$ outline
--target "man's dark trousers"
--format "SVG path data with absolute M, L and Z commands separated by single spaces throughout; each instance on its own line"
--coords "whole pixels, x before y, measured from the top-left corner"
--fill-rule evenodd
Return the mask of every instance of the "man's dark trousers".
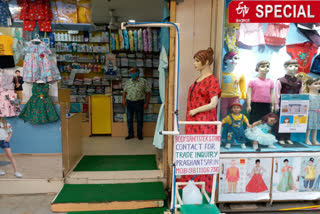
M 134 135 L 133 123 L 134 119 L 134 114 L 136 115 L 137 123 L 137 134 L 138 138 L 142 138 L 143 119 L 144 111 L 144 100 L 135 101 L 131 101 L 127 100 L 127 117 L 128 131 L 128 135 L 133 137 Z

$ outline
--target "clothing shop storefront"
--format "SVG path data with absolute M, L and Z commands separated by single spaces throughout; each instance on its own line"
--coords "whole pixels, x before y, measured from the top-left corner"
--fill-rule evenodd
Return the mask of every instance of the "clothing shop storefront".
M 0 0 L 0 11 L 4 14 L 0 21 L 0 126 L 5 132 L 1 133 L 0 194 L 58 193 L 52 202 L 51 209 L 56 212 L 107 210 L 139 210 L 143 213 L 165 213 L 169 208 L 171 186 L 177 182 L 205 182 L 205 192 L 217 191 L 214 200 L 222 212 L 228 212 L 227 203 L 295 201 L 301 200 L 312 201 L 320 199 L 320 144 L 317 136 L 319 125 L 319 91 L 320 79 L 318 48 L 319 44 L 318 24 L 270 23 L 228 23 L 229 1 L 220 0 L 184 1 L 123 1 L 74 0 L 36 1 L 28 0 L 8 1 Z M 223 131 L 213 125 L 180 125 L 179 134 L 194 135 L 221 135 L 219 170 L 216 188 L 212 175 L 175 175 L 172 165 L 175 159 L 175 146 L 174 135 L 160 135 L 160 131 L 172 131 L 176 134 L 178 121 L 222 121 Z M 128 193 L 119 195 L 113 193 L 122 191 Z M 169 22 L 164 26 L 158 22 Z

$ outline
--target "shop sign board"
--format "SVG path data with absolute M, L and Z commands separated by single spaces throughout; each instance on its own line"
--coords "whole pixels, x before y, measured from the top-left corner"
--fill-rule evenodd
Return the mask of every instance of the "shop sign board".
M 308 1 L 304 0 L 300 1 L 245 1 L 233 0 L 229 5 L 229 22 L 232 23 L 320 23 L 320 0 Z
M 307 128 L 308 113 L 309 105 L 309 95 L 295 94 L 282 94 L 281 97 L 280 119 L 279 124 L 280 122 L 279 129 L 279 133 L 305 133 Z
M 220 145 L 221 137 L 216 135 L 180 135 L 175 137 L 175 156 L 176 174 L 179 175 L 212 174 L 217 174 L 219 171 L 219 161 Z

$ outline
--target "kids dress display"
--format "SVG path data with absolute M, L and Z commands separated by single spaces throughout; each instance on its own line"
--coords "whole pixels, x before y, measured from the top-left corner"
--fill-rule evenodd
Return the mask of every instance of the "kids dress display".
M 53 103 L 51 99 L 48 94 L 49 94 L 49 84 L 45 83 L 45 84 L 41 83 L 41 84 L 34 83 L 33 86 L 32 91 L 32 95 L 31 97 L 20 114 L 19 117 L 25 121 L 36 124 L 42 124 L 56 121 L 60 118 L 56 111 Z
M 7 1 L 3 0 L 0 0 L 0 26 L 2 26 L 6 27 L 10 25 L 11 25 L 11 15 L 8 5 Z
M 56 81 L 61 79 L 60 73 L 54 60 L 50 57 L 51 51 L 45 44 L 44 42 L 35 43 L 32 41 L 26 43 L 26 45 L 23 50 L 23 52 L 25 55 L 24 64 L 24 68 L 23 77 L 25 82 L 34 82 L 41 81 L 45 83 L 50 82 Z
M 17 95 L 14 91 L 13 77 L 5 73 L 0 73 L 0 117 L 13 117 L 18 115 L 18 113 L 17 113 L 20 109 L 20 108 L 18 104 L 16 104 L 17 99 Z

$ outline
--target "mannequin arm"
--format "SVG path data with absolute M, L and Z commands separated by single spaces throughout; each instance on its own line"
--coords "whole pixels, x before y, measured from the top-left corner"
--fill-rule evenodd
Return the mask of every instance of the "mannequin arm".
M 280 105 L 281 90 L 281 84 L 279 80 L 277 80 L 276 84 L 276 88 L 274 97 L 275 97 L 274 101 L 275 105 L 275 109 L 277 112 L 280 108 L 279 103 Z
M 252 88 L 250 87 L 248 87 L 247 94 L 247 113 L 251 112 L 251 102 Z
M 199 113 L 211 110 L 215 108 L 216 108 L 218 101 L 218 96 L 215 96 L 211 98 L 211 102 L 209 104 L 201 106 L 195 109 L 189 111 L 189 115 L 192 116 L 193 116 Z
M 275 98 L 274 100 L 275 95 L 274 94 L 274 90 L 272 89 L 270 89 L 271 103 L 271 112 L 274 112 Z
M 241 95 L 240 93 L 240 99 L 246 99 L 246 83 L 245 76 L 243 75 L 242 74 L 239 81 L 240 91 Z

